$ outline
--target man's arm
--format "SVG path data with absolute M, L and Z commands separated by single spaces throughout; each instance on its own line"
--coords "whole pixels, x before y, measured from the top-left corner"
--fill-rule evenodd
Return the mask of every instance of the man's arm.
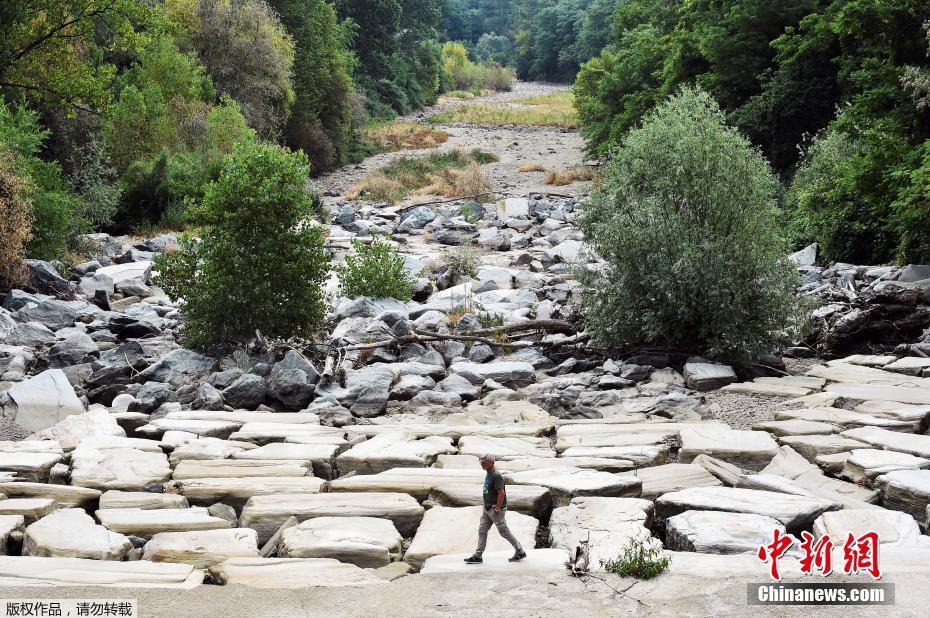
M 500 511 L 503 505 L 505 498 L 505 488 L 498 488 L 497 499 L 495 507 L 495 511 Z

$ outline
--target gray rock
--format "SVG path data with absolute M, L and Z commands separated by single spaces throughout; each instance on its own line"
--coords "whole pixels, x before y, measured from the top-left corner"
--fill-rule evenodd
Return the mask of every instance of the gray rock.
M 470 243 L 475 234 L 474 225 L 468 227 L 459 229 L 443 228 L 434 231 L 431 235 L 431 241 L 439 244 L 453 246 L 462 245 Z
M 222 410 L 224 403 L 223 397 L 219 390 L 210 384 L 205 382 L 198 387 L 197 398 L 193 401 L 192 406 L 194 409 L 207 410 Z
M 313 364 L 300 354 L 294 350 L 290 350 L 280 362 L 275 365 L 275 369 L 272 370 L 272 377 L 277 369 L 297 369 L 303 372 L 307 377 L 308 383 L 315 384 L 319 379 L 319 374 Z
M 436 218 L 435 213 L 429 208 L 425 206 L 419 206 L 405 212 L 398 228 L 400 232 L 408 232 L 421 229 Z
M 182 348 L 173 350 L 140 373 L 137 380 L 139 382 L 155 381 L 168 383 L 176 388 L 194 381 L 212 370 L 215 362 L 212 358 Z
M 535 375 L 534 366 L 526 362 L 501 361 L 489 363 L 478 363 L 463 361 L 459 361 L 452 364 L 450 371 L 463 377 L 476 386 L 482 384 L 485 380 L 490 379 L 506 386 L 517 385 L 524 385 L 533 382 Z
M 410 400 L 408 406 L 433 406 L 442 408 L 449 412 L 454 411 L 460 407 L 462 403 L 461 397 L 455 393 L 439 392 L 435 391 L 422 391 Z
M 207 508 L 209 515 L 230 521 L 233 527 L 238 526 L 238 518 L 235 509 L 228 505 L 221 503 L 215 503 Z
M 815 264 L 817 258 L 819 246 L 817 243 L 812 243 L 806 247 L 788 256 L 788 259 L 795 263 L 798 266 L 811 266 Z
M 109 294 L 113 294 L 115 290 L 113 282 L 111 278 L 105 275 L 97 274 L 92 274 L 82 278 L 78 284 L 77 291 L 82 295 L 90 297 L 94 296 L 97 291 L 103 291 Z
M 364 417 L 377 416 L 384 412 L 395 376 L 395 372 L 387 365 L 373 365 L 357 370 L 349 371 L 347 376 L 346 385 L 348 392 L 347 402 L 351 402 L 350 409 L 353 415 Z
M 334 216 L 333 221 L 337 224 L 345 226 L 353 223 L 356 219 L 356 210 L 349 204 L 343 204 L 340 208 L 337 214 Z
M 930 279 L 930 265 L 909 264 L 901 269 L 901 271 L 897 280 L 906 283 L 921 281 Z
M 60 368 L 78 364 L 92 362 L 95 358 L 99 351 L 97 344 L 88 335 L 81 333 L 74 333 L 51 347 L 49 354 L 49 367 Z
M 771 517 L 749 513 L 734 513 L 711 511 L 697 511 L 691 510 L 666 519 L 666 547 L 672 550 L 716 554 L 756 553 L 759 546 L 770 542 L 774 530 L 780 530 L 783 535 L 786 531 L 784 525 Z
M 716 363 L 704 362 L 689 362 L 684 365 L 684 376 L 688 387 L 700 391 L 707 391 L 719 388 L 736 381 L 737 377 L 731 366 Z
M 390 399 L 407 400 L 415 396 L 420 392 L 433 389 L 436 384 L 432 377 L 408 374 L 400 377 L 390 390 Z
M 150 287 L 138 279 L 129 279 L 115 285 L 115 290 L 127 296 L 136 296 L 142 298 L 146 298 L 153 295 Z
M 480 230 L 475 242 L 481 247 L 492 250 L 501 251 L 508 251 L 510 248 L 510 238 L 507 233 L 497 228 L 488 228 Z
M 483 363 L 494 359 L 496 355 L 488 344 L 479 343 L 472 346 L 468 353 L 468 359 L 477 363 Z
M 242 409 L 251 410 L 256 408 L 264 401 L 266 393 L 266 387 L 265 382 L 260 376 L 253 374 L 243 374 L 226 388 L 222 392 L 223 397 L 228 405 L 236 409 Z
M 28 271 L 28 287 L 37 292 L 59 296 L 68 296 L 73 290 L 75 285 L 62 278 L 54 266 L 48 262 L 40 260 L 29 259 L 25 261 Z
M 292 410 L 299 410 L 305 407 L 313 397 L 314 386 L 309 380 L 306 373 L 300 369 L 294 368 L 284 368 L 276 367 L 269 378 L 267 386 L 267 395 Z
M 54 333 L 46 326 L 39 322 L 26 322 L 15 325 L 11 333 L 5 338 L 4 343 L 11 345 L 20 346 L 37 347 L 56 340 Z
M 457 374 L 452 374 L 447 377 L 438 383 L 436 390 L 446 393 L 455 394 L 464 401 L 472 401 L 479 398 L 479 393 L 477 388 L 468 380 L 462 376 Z
M 172 392 L 170 385 L 160 382 L 146 382 L 134 396 L 134 400 L 130 403 L 127 409 L 130 412 L 138 412 L 150 414 L 156 410 L 171 398 Z
M 214 372 L 207 380 L 208 383 L 220 390 L 223 390 L 227 388 L 241 376 L 244 374 L 243 370 L 236 367 L 222 371 Z
M 16 312 L 16 319 L 21 322 L 38 322 L 55 331 L 74 325 L 78 315 L 77 311 L 65 302 L 53 300 L 44 300 L 35 305 L 27 305 Z

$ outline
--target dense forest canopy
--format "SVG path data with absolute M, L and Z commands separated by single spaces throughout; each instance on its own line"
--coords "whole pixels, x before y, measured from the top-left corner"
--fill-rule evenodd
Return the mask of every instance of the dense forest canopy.
M 489 89 L 508 89 L 514 70 L 521 79 L 573 83 L 582 134 L 592 156 L 607 157 L 646 114 L 687 85 L 709 93 L 729 122 L 763 153 L 783 184 L 780 199 L 783 222 L 797 244 L 818 240 L 826 258 L 853 262 L 930 261 L 930 40 L 930 5 L 921 0 L 800 0 L 788 3 L 757 0 L 125 0 L 9 0 L 0 5 L 0 175 L 8 199 L 3 205 L 29 228 L 10 232 L 32 257 L 57 258 L 85 231 L 124 231 L 148 224 L 180 228 L 190 205 L 198 202 L 221 171 L 223 160 L 241 145 L 272 143 L 305 152 L 315 174 L 370 155 L 379 147 L 365 140 L 365 126 L 432 104 L 445 91 L 465 98 Z

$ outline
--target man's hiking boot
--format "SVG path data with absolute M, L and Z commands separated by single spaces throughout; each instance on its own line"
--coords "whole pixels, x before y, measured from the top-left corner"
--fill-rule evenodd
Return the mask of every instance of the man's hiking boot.
M 481 564 L 483 561 L 482 557 L 477 555 L 473 555 L 464 559 L 464 562 L 470 564 Z
M 508 559 L 511 562 L 518 562 L 526 558 L 527 554 L 523 551 L 516 552 L 513 556 Z

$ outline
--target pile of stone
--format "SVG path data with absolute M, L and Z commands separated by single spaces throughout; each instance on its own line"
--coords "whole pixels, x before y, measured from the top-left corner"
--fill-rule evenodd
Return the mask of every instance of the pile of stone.
M 843 263 L 835 263 L 826 267 L 816 265 L 818 246 L 813 244 L 791 256 L 803 281 L 800 291 L 817 299 L 819 305 L 811 314 L 814 329 L 806 343 L 822 357 L 831 358 L 852 354 L 889 351 L 897 344 L 897 356 L 916 356 L 926 359 L 930 354 L 930 265 L 882 266 L 860 266 Z M 796 353 L 805 354 L 803 347 Z

